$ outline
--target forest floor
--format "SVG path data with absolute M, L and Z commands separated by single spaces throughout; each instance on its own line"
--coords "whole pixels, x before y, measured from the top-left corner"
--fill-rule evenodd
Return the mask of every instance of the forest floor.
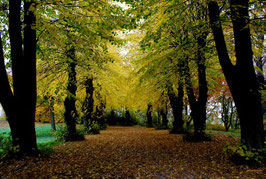
M 58 145 L 54 147 L 54 152 L 47 156 L 31 157 L 27 157 L 20 160 L 12 160 L 4 162 L 0 162 L 0 177 L 7 178 L 161 178 L 257 178 L 266 178 L 266 171 L 265 167 L 259 168 L 251 168 L 242 165 L 238 166 L 230 162 L 226 154 L 223 150 L 227 142 L 234 140 L 226 134 L 213 134 L 213 140 L 209 142 L 201 142 L 195 143 L 187 142 L 183 142 L 182 135 L 175 135 L 171 134 L 166 130 L 155 130 L 151 128 L 137 127 L 118 127 L 109 127 L 98 135 L 93 135 L 87 136 L 85 141 L 67 143 Z

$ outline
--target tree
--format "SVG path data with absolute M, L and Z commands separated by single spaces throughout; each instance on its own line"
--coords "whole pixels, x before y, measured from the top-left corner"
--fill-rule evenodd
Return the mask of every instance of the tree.
M 39 46 L 40 50 L 38 54 L 40 60 L 38 65 L 44 68 L 40 68 L 40 81 L 43 81 L 42 86 L 46 87 L 49 83 L 49 92 L 56 93 L 58 104 L 61 108 L 59 114 L 63 110 L 60 98 L 65 98 L 65 120 L 69 130 L 69 134 L 75 132 L 75 124 L 78 114 L 83 113 L 86 120 L 91 120 L 94 106 L 99 105 L 100 101 L 92 92 L 97 89 L 101 95 L 105 97 L 105 93 L 98 89 L 102 83 L 102 75 L 104 72 L 104 63 L 110 61 L 108 50 L 108 46 L 112 43 L 118 44 L 118 40 L 116 39 L 114 30 L 121 28 L 121 24 L 125 22 L 123 17 L 119 18 L 122 13 L 121 8 L 113 4 L 106 0 L 92 3 L 85 1 L 67 1 L 57 1 L 47 2 L 45 6 L 41 7 L 38 12 L 41 19 L 38 24 L 40 36 Z M 91 85 L 96 84 L 92 87 L 93 89 L 86 94 L 89 79 L 92 81 Z M 46 90 L 40 89 L 41 96 Z M 89 105 L 82 105 L 84 100 L 86 104 L 89 100 Z M 86 128 L 88 123 L 85 122 Z
M 233 125 L 234 109 L 233 100 L 229 97 L 228 99 L 223 93 L 220 98 L 221 105 L 222 109 L 221 112 L 221 120 L 223 121 L 224 125 L 226 131 L 228 131 L 231 126 Z
M 5 67 L 2 43 L 1 37 L 0 56 L 0 80 L 1 84 L 0 95 L 0 101 L 5 111 L 11 130 L 13 146 L 19 146 L 19 153 L 24 154 L 32 154 L 37 152 L 36 136 L 35 131 L 35 116 L 36 94 L 36 31 L 35 27 L 36 21 L 36 2 L 33 0 L 27 1 L 23 1 L 23 12 L 21 12 L 22 2 L 20 1 L 15 1 L 9 0 L 9 31 L 11 51 L 13 87 L 12 89 L 7 77 Z M 24 25 L 22 28 L 21 15 L 24 14 Z
M 150 104 L 148 104 L 146 115 L 147 121 L 147 125 L 148 127 L 152 127 L 153 126 L 152 123 L 152 105 Z
M 264 142 L 263 119 L 261 107 L 261 95 L 259 92 L 259 88 L 252 60 L 253 56 L 249 24 L 249 16 L 248 12 L 249 4 L 249 0 L 231 0 L 230 3 L 231 18 L 233 26 L 235 45 L 236 64 L 233 65 L 229 56 L 228 53 L 224 36 L 218 3 L 214 1 L 210 1 L 208 5 L 209 9 L 209 17 L 219 59 L 221 65 L 235 103 L 240 120 L 241 132 L 241 140 L 242 144 L 246 145 L 249 151 L 253 148 L 259 149 L 264 148 Z
M 83 120 L 85 129 L 88 130 L 89 126 L 92 121 L 93 104 L 94 100 L 93 99 L 93 94 L 94 90 L 93 85 L 93 79 L 88 77 L 87 78 L 87 79 L 85 83 L 86 89 L 86 95 L 84 103 L 82 107 L 83 115 L 84 113 Z
M 68 132 L 68 136 L 66 138 L 67 141 L 77 140 L 82 139 L 78 135 L 76 131 L 76 121 L 78 117 L 78 116 L 75 104 L 76 100 L 77 81 L 76 78 L 76 65 L 77 61 L 75 53 L 75 47 L 74 49 L 73 45 L 67 53 L 67 57 L 68 57 L 67 61 L 68 69 L 68 76 L 67 91 L 67 95 L 64 101 L 65 111 L 64 116 L 67 127 Z
M 183 116 L 183 100 L 184 94 L 183 83 L 181 79 L 179 79 L 178 93 L 177 97 L 174 91 L 172 86 L 169 86 L 168 89 L 168 94 L 171 106 L 173 110 L 174 121 L 173 122 L 173 129 L 169 132 L 175 134 L 184 133 L 184 129 L 183 127 L 184 123 Z
M 159 127 L 162 129 L 168 129 L 169 128 L 168 125 L 168 121 L 169 123 L 167 116 L 168 112 L 167 103 L 163 104 L 165 103 L 163 103 L 161 108 L 159 112 L 160 112 L 160 116 L 162 117 L 162 125 Z

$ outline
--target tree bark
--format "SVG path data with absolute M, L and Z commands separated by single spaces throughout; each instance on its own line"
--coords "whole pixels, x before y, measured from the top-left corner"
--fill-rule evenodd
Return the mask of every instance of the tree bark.
M 198 120 L 198 126 L 196 127 L 196 131 L 202 132 L 205 131 L 206 123 L 206 107 L 208 95 L 208 90 L 206 76 L 206 61 L 205 54 L 204 50 L 206 46 L 206 40 L 207 34 L 204 34 L 199 37 L 198 36 L 197 42 L 198 48 L 197 46 L 198 51 L 197 58 L 198 74 L 199 92 L 198 105 L 197 103 L 199 110 L 198 108 L 199 115 L 200 113 Z
M 127 126 L 132 124 L 130 124 L 131 122 L 130 123 L 131 119 L 130 113 L 128 109 L 126 109 L 125 118 L 125 125 Z
M 95 122 L 96 120 L 100 126 L 101 129 L 106 129 L 106 125 L 104 117 L 104 108 L 105 108 L 103 103 L 101 103 L 100 106 L 96 106 L 95 118 Z
M 152 127 L 153 126 L 152 123 L 152 105 L 150 104 L 148 104 L 146 115 L 147 121 L 147 127 Z
M 114 109 L 111 109 L 111 113 L 110 111 L 111 115 L 111 118 L 109 122 L 110 125 L 116 125 L 117 123 L 116 119 L 116 115 Z
M 198 100 L 196 99 L 192 85 L 188 61 L 187 60 L 183 60 L 183 71 L 185 79 L 187 93 L 191 110 L 191 116 L 193 120 L 194 129 L 194 133 L 195 135 L 204 136 L 205 134 L 206 116 L 206 112 L 207 94 L 208 90 L 206 78 L 206 71 L 205 60 L 206 62 L 205 56 L 203 51 L 206 45 L 205 41 L 207 36 L 206 34 L 202 35 L 204 36 L 198 37 L 197 41 L 198 49 L 197 60 L 198 72 L 199 94 Z
M 73 46 L 67 53 L 68 59 L 67 58 L 68 68 L 68 78 L 67 91 L 67 95 L 64 102 L 65 110 L 64 116 L 65 118 L 66 126 L 67 124 L 68 135 L 66 140 L 70 141 L 72 140 L 76 140 L 77 135 L 76 128 L 76 123 L 77 113 L 75 105 L 76 99 L 76 92 L 77 88 L 76 83 L 77 85 L 76 74 L 76 69 L 75 71 L 76 63 L 75 50 Z
M 87 78 L 86 83 L 85 81 L 86 91 L 86 95 L 84 103 L 82 107 L 82 110 L 84 115 L 83 117 L 85 130 L 86 128 L 88 131 L 88 128 L 92 119 L 93 106 L 94 102 L 93 97 L 94 90 L 93 83 L 93 79 L 91 78 Z
M 5 69 L 4 61 L 2 43 L 0 50 L 1 51 L 0 58 L 1 88 L 0 101 L 6 113 L 11 130 L 11 133 L 13 141 L 13 145 L 19 147 L 18 153 L 23 154 L 34 154 L 37 152 L 37 148 L 35 128 L 35 117 L 36 95 L 36 29 L 35 31 L 36 18 L 35 14 L 36 10 L 30 11 L 31 7 L 35 5 L 34 0 L 24 1 L 24 38 L 22 38 L 21 13 L 21 1 L 15 1 L 9 0 L 9 30 L 11 50 L 12 69 L 13 85 L 13 94 L 11 90 Z
M 51 95 L 49 99 L 48 97 L 49 103 L 50 117 L 51 127 L 53 131 L 56 131 L 56 128 L 54 116 L 54 97 L 52 96 Z
M 183 98 L 184 96 L 183 83 L 181 79 L 179 79 L 178 94 L 178 96 L 176 96 L 175 91 L 174 93 L 172 85 L 169 85 L 168 90 L 168 95 L 170 100 L 171 108 L 172 106 L 174 120 L 173 123 L 173 129 L 169 132 L 172 133 L 177 134 L 184 133 L 184 129 L 183 127 L 184 123 L 183 116 Z
M 168 126 L 168 122 L 169 122 L 167 118 L 167 114 L 168 112 L 167 108 L 167 104 L 164 105 L 166 106 L 162 108 L 160 112 L 162 117 L 162 127 L 160 128 L 164 129 L 168 129 L 169 127 Z
M 157 116 L 158 114 L 157 122 L 157 126 L 161 127 L 161 117 L 160 110 L 157 110 Z
M 230 3 L 231 16 L 233 27 L 235 43 L 236 59 L 236 65 L 232 65 L 231 61 L 228 54 L 225 41 L 222 27 L 219 15 L 220 14 L 217 2 L 212 1 L 208 3 L 209 11 L 209 16 L 220 63 L 222 67 L 225 77 L 235 102 L 240 121 L 241 133 L 241 142 L 248 147 L 249 151 L 253 148 L 260 149 L 264 148 L 264 141 L 263 118 L 261 106 L 261 95 L 259 92 L 259 86 L 257 81 L 252 59 L 253 55 L 251 41 L 249 25 L 249 16 L 248 12 L 249 2 L 248 0 L 231 0 Z
M 36 9 L 33 11 L 29 10 L 36 8 L 36 7 L 33 0 L 24 0 L 24 25 L 25 23 L 24 32 L 24 62 L 23 60 L 24 67 L 23 71 L 24 75 L 24 79 L 23 83 L 21 87 L 23 90 L 24 95 L 21 97 L 22 101 L 22 106 L 28 106 L 24 108 L 23 107 L 25 118 L 29 120 L 23 121 L 24 126 L 23 127 L 24 132 L 23 139 L 21 142 L 23 145 L 28 142 L 28 145 L 24 147 L 26 151 L 32 151 L 32 147 L 35 151 L 37 148 L 36 143 L 35 120 L 36 99 L 37 95 L 36 82 L 36 47 L 37 43 L 36 34 L 36 15 L 35 17 Z

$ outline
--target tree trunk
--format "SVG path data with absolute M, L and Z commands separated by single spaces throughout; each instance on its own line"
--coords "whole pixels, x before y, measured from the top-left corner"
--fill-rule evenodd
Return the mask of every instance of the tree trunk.
M 76 99 L 76 92 L 77 88 L 76 83 L 77 85 L 75 66 L 76 68 L 76 63 L 75 50 L 73 46 L 68 52 L 67 55 L 69 59 L 67 60 L 68 66 L 68 78 L 67 91 L 67 95 L 64 102 L 65 110 L 64 116 L 65 118 L 66 126 L 67 124 L 68 135 L 66 139 L 68 141 L 76 140 L 77 135 L 76 128 L 76 123 L 77 113 L 75 105 Z
M 48 97 L 49 103 L 50 117 L 51 127 L 53 131 L 56 131 L 55 119 L 54 118 L 54 100 L 53 96 L 49 96 L 51 97 L 49 99 Z
M 131 121 L 131 118 L 130 113 L 128 109 L 126 109 L 125 118 L 125 124 L 126 126 L 130 125 Z
M 169 127 L 168 126 L 168 122 L 169 122 L 167 118 L 167 112 L 168 114 L 167 108 L 167 104 L 165 104 L 165 108 L 162 108 L 160 112 L 162 117 L 162 127 L 160 128 L 164 129 L 168 129 Z
M 0 101 L 4 110 L 5 111 L 8 122 L 11 129 L 11 133 L 13 142 L 13 146 L 17 146 L 18 145 L 18 141 L 17 140 L 19 137 L 17 122 L 15 114 L 16 114 L 15 107 L 15 103 L 13 94 L 10 87 L 8 77 L 6 72 L 4 59 L 1 34 L 0 32 L 0 79 L 1 83 L 0 94 Z
M 158 114 L 157 122 L 157 126 L 161 127 L 161 117 L 160 110 L 157 110 L 157 116 Z
M 183 127 L 184 123 L 183 116 L 183 100 L 184 92 L 183 87 L 183 83 L 179 78 L 178 96 L 176 96 L 175 91 L 174 93 L 172 85 L 169 85 L 168 90 L 168 94 L 170 101 L 171 106 L 173 111 L 173 115 L 174 119 L 173 124 L 173 129 L 169 132 L 172 133 L 177 134 L 184 133 L 184 129 Z
M 204 51 L 206 46 L 206 42 L 207 34 L 204 34 L 199 37 L 198 36 L 197 42 L 198 48 L 197 46 L 198 51 L 197 58 L 198 74 L 199 92 L 198 105 L 197 103 L 199 117 L 197 122 L 198 124 L 196 128 L 196 132 L 204 133 L 206 125 L 206 108 L 208 94 L 208 90 L 206 76 L 206 62 L 205 53 Z
M 110 118 L 108 122 L 110 125 L 116 125 L 117 121 L 116 122 L 116 117 L 115 112 L 112 108 L 110 114 L 111 112 L 111 114 Z
M 187 60 L 183 60 L 184 68 L 184 73 L 187 93 L 191 110 L 191 116 L 193 120 L 194 130 L 194 134 L 196 135 L 203 136 L 205 135 L 206 115 L 207 92 L 208 91 L 206 77 L 205 57 L 202 51 L 206 44 L 205 42 L 205 38 L 206 36 L 202 37 L 204 38 L 199 38 L 198 41 L 198 57 L 197 61 L 198 71 L 199 94 L 198 100 L 196 99 L 192 85 L 191 78 L 189 70 L 189 65 Z
M 97 119 L 95 119 L 99 124 L 101 129 L 106 129 L 106 125 L 104 117 L 104 104 L 102 103 L 101 102 L 100 106 L 96 106 L 95 118 Z
M 264 141 L 263 118 L 261 106 L 261 95 L 259 92 L 259 86 L 257 81 L 252 59 L 253 54 L 252 50 L 249 25 L 249 16 L 248 12 L 249 0 L 230 0 L 231 17 L 233 25 L 235 43 L 236 59 L 236 65 L 232 65 L 231 61 L 228 54 L 225 41 L 220 19 L 219 14 L 219 8 L 217 2 L 213 1 L 209 2 L 209 16 L 220 63 L 222 67 L 225 77 L 235 102 L 240 121 L 241 133 L 241 140 L 242 144 L 246 145 L 249 151 L 253 148 L 260 149 L 264 148 Z
M 153 126 L 152 123 L 152 104 L 148 104 L 146 115 L 147 119 L 147 127 L 152 127 Z
M 13 85 L 14 95 L 12 93 L 6 73 L 5 69 L 2 44 L 0 50 L 1 51 L 0 58 L 1 88 L 0 101 L 4 109 L 7 116 L 11 131 L 14 146 L 19 146 L 19 154 L 33 154 L 37 152 L 37 148 L 35 128 L 35 117 L 36 95 L 36 34 L 35 25 L 36 21 L 35 10 L 30 12 L 30 7 L 35 5 L 33 0 L 28 1 L 24 1 L 24 38 L 22 38 L 21 15 L 21 1 L 15 1 L 9 0 L 9 30 L 11 50 Z
M 93 79 L 91 78 L 87 78 L 86 83 L 85 81 L 86 91 L 86 95 L 84 103 L 82 107 L 82 109 L 84 116 L 83 115 L 84 125 L 84 126 L 87 131 L 90 124 L 92 121 L 93 103 L 94 105 L 93 94 L 94 90 L 93 83 Z

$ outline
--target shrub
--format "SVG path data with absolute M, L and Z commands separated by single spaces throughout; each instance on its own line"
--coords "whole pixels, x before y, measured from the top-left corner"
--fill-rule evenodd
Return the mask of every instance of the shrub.
M 155 130 L 168 130 L 170 128 L 168 126 L 156 125 L 154 127 Z
M 57 125 L 57 131 L 56 129 L 55 134 L 57 141 L 66 141 L 64 142 L 71 141 L 75 141 L 84 140 L 84 131 L 80 130 L 77 130 L 76 134 L 72 135 L 70 135 L 67 129 L 67 126 L 63 125 Z
M 224 125 L 219 124 L 217 123 L 213 124 L 207 123 L 206 128 L 209 130 L 221 131 L 225 131 L 225 129 Z
M 137 125 L 139 121 L 136 112 L 130 111 L 129 114 L 131 115 L 127 116 L 126 117 L 126 112 L 122 110 L 123 111 L 117 110 L 112 111 L 107 111 L 105 114 L 105 118 L 108 124 L 111 125 L 121 125 L 128 126 Z
M 230 145 L 230 143 L 228 143 L 224 150 L 227 151 L 231 158 L 234 163 L 242 165 L 242 164 L 251 165 L 260 165 L 261 163 L 265 163 L 266 153 L 266 149 L 259 149 L 261 150 L 256 149 L 248 150 L 247 146 L 241 144 L 235 145 Z
M 53 152 L 54 151 L 53 148 L 54 146 L 60 144 L 60 142 L 54 141 L 50 141 L 52 142 L 42 143 L 38 143 L 38 149 L 41 153 L 42 154 L 49 154 Z
M 19 149 L 19 147 L 17 146 L 13 146 L 11 134 L 9 133 L 10 134 L 5 133 L 1 133 L 3 134 L 0 134 L 0 159 L 4 159 L 9 157 L 16 153 L 18 153 Z
M 92 124 L 90 124 L 86 132 L 89 134 L 99 134 L 101 129 L 99 125 L 96 121 L 93 121 Z
M 100 130 L 105 130 L 107 128 L 107 124 L 105 123 L 103 124 L 99 124 Z
M 56 129 L 57 128 L 57 130 L 55 132 L 55 134 L 57 141 L 65 141 L 66 137 L 67 139 L 68 134 L 67 127 L 63 125 L 57 125 Z

